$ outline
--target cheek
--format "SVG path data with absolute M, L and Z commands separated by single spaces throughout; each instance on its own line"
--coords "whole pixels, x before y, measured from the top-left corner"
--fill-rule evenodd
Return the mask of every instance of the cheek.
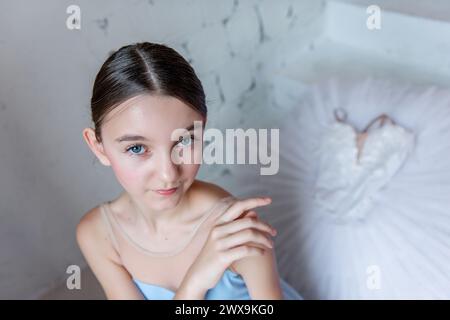
M 175 148 L 171 151 L 171 155 L 174 162 L 180 164 L 199 164 L 202 162 L 203 152 L 203 147 L 202 142 L 200 142 L 196 141 L 193 146 L 189 147 L 181 148 Z
M 191 180 L 193 181 L 199 170 L 200 166 L 200 164 L 188 164 L 186 165 L 182 165 L 182 169 L 183 175 L 184 176 L 186 180 Z
M 193 181 L 199 170 L 201 165 L 203 152 L 202 148 L 202 144 L 197 144 L 189 149 L 180 150 L 178 153 L 184 161 L 180 164 L 182 173 L 182 175 L 186 181 Z
M 111 166 L 117 179 L 124 189 L 128 191 L 139 190 L 141 185 L 143 181 L 141 181 L 144 177 L 144 176 L 137 167 L 122 161 L 121 162 L 115 161 L 111 161 Z
M 112 169 L 118 181 L 124 189 L 131 193 L 135 194 L 146 188 L 149 183 L 150 176 L 149 175 L 149 170 L 153 173 L 155 168 L 147 168 L 145 171 L 143 165 L 142 168 L 133 161 L 139 161 L 132 159 L 118 159 L 113 157 L 109 157 Z M 200 164 L 197 164 L 180 164 L 179 171 L 181 178 L 185 183 L 185 187 L 188 188 L 190 184 L 192 184 L 200 168 Z
M 193 164 L 191 165 L 183 165 L 182 168 L 182 174 L 184 183 L 184 192 L 186 192 L 192 184 L 193 183 L 200 168 L 200 164 Z

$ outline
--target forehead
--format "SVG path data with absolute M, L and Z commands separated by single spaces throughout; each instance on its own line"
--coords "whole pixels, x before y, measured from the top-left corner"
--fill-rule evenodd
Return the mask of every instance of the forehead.
M 195 121 L 202 120 L 202 115 L 177 98 L 166 96 L 162 96 L 140 95 L 132 98 L 122 103 L 105 116 L 102 126 L 102 135 L 107 139 L 112 140 L 124 134 L 135 134 L 144 136 L 152 140 L 164 139 L 165 140 L 170 139 L 170 135 L 172 131 L 178 128 L 184 128 L 190 125 Z

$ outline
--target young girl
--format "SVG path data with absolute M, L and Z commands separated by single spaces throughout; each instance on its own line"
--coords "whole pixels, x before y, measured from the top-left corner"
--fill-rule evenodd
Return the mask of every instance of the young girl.
M 194 121 L 201 121 L 204 129 L 207 116 L 207 110 L 203 88 L 193 69 L 182 56 L 167 46 L 147 42 L 125 46 L 116 51 L 105 61 L 95 79 L 91 104 L 94 128 L 83 129 L 83 136 L 89 147 L 102 164 L 111 167 L 124 192 L 115 199 L 101 204 L 84 214 L 77 227 L 77 241 L 88 264 L 99 281 L 108 299 L 301 299 L 297 292 L 278 276 L 272 238 L 277 233 L 271 226 L 259 220 L 254 208 L 269 205 L 271 198 L 258 198 L 238 199 L 219 186 L 195 179 L 200 162 L 175 163 L 171 155 L 175 152 L 182 156 L 189 154 L 197 160 L 202 158 L 201 149 L 193 147 L 195 141 L 203 143 L 203 136 L 195 136 L 193 129 Z M 172 139 L 172 134 L 181 128 L 186 129 L 179 139 Z

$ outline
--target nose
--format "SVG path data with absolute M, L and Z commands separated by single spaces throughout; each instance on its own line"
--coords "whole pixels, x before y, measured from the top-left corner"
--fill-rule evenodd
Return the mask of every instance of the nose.
M 173 186 L 176 182 L 179 176 L 179 165 L 178 165 L 172 161 L 170 153 L 164 152 L 162 153 L 161 154 L 159 164 L 157 170 L 158 171 L 161 182 L 165 184 L 168 188 L 169 187 Z

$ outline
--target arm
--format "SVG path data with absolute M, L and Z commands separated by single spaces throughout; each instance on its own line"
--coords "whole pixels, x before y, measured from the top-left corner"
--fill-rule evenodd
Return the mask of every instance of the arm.
M 108 300 L 113 300 L 117 299 L 124 300 L 142 300 L 145 298 L 136 287 L 129 272 L 120 264 L 120 258 L 109 241 L 108 233 L 103 227 L 103 223 L 98 219 L 99 213 L 94 209 L 89 212 L 81 219 L 76 231 L 77 242 L 89 266 L 100 283 Z M 200 290 L 191 276 L 187 275 L 180 286 L 173 299 L 186 299 L 203 300 L 207 291 Z
M 200 287 L 196 285 L 195 281 L 194 280 L 191 276 L 189 272 L 188 272 L 184 278 L 181 284 L 174 297 L 173 296 L 173 300 L 204 300 L 205 298 L 206 290 L 200 289 Z
M 280 284 L 279 276 L 277 269 L 274 249 L 265 248 L 265 252 L 263 256 L 248 257 L 235 261 L 232 265 L 235 270 L 243 277 L 252 299 L 269 300 L 282 300 L 284 299 Z
M 271 300 L 284 299 L 280 285 L 279 275 L 277 270 L 274 249 L 269 249 L 266 247 L 262 247 L 265 251 L 264 255 L 260 256 L 246 257 L 236 261 L 230 265 L 232 269 L 243 277 L 252 299 L 264 299 Z M 216 199 L 232 195 L 231 193 L 216 185 L 209 183 L 210 190 L 214 190 L 214 194 L 216 194 Z M 246 214 L 246 216 L 253 215 L 257 217 L 257 214 L 252 209 L 253 213 Z M 204 299 L 204 295 L 201 299 Z
M 89 266 L 100 283 L 105 293 L 107 299 L 124 299 L 143 300 L 143 296 L 133 282 L 131 276 L 128 272 L 120 263 L 120 259 L 110 243 L 105 229 L 103 226 L 98 210 L 94 208 L 83 216 L 78 225 L 76 232 L 77 242 Z

